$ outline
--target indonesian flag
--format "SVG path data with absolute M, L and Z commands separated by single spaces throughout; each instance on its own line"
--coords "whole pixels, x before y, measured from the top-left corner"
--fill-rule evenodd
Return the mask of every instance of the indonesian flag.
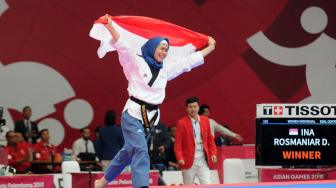
M 149 39 L 155 37 L 164 37 L 169 39 L 170 46 L 168 56 L 165 58 L 168 60 L 176 57 L 189 55 L 197 50 L 204 48 L 208 43 L 208 36 L 201 34 L 165 21 L 160 20 L 152 18 L 139 16 L 109 16 L 112 20 L 112 25 L 129 44 L 131 44 L 134 50 L 137 54 L 141 54 L 141 48 L 144 43 Z M 110 43 L 112 37 L 108 30 L 103 26 L 108 22 L 104 17 L 100 17 L 94 24 L 91 30 L 89 35 L 93 38 L 100 41 L 100 46 L 97 52 L 100 58 L 104 57 L 107 52 L 110 52 L 115 50 Z
M 289 131 L 289 135 L 292 136 L 297 136 L 299 131 L 298 130 L 297 128 L 290 128 Z

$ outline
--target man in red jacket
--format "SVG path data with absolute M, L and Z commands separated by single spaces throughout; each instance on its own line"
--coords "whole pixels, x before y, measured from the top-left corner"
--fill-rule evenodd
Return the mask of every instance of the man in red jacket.
M 6 135 L 7 141 L 7 146 L 4 147 L 8 154 L 8 161 L 9 165 L 14 167 L 15 168 L 17 173 L 27 173 L 30 167 L 29 156 L 28 148 L 27 148 L 23 145 L 17 143 L 17 140 L 16 135 L 14 131 L 10 130 L 11 131 L 8 131 Z
M 34 148 L 35 152 L 35 156 L 36 160 L 45 161 L 51 161 L 53 156 L 54 158 L 57 153 L 57 147 L 54 145 L 50 143 L 50 140 L 49 133 L 48 129 L 44 129 L 40 131 L 41 139 L 40 141 L 35 144 Z
M 216 148 L 213 137 L 211 133 L 209 120 L 207 117 L 198 115 L 199 107 L 199 100 L 195 97 L 191 97 L 186 100 L 186 110 L 189 115 L 179 120 L 177 124 L 177 128 L 175 138 L 174 149 L 177 161 L 182 171 L 183 178 L 184 184 L 193 184 L 196 176 L 197 176 L 201 184 L 211 184 L 210 170 L 207 163 L 210 159 L 213 162 L 217 162 L 216 152 Z
M 40 164 L 34 165 L 32 169 L 34 173 L 54 173 L 60 171 L 60 166 L 56 166 L 55 163 L 60 161 L 60 153 L 58 153 L 57 147 L 51 143 L 50 142 L 50 138 L 48 129 L 44 129 L 40 131 L 41 140 L 35 144 L 34 148 L 35 154 L 35 159 L 38 161 L 50 162 L 50 164 Z

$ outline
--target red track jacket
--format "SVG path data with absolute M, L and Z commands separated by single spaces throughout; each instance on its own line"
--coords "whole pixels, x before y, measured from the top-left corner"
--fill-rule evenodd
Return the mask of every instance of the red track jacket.
M 185 160 L 185 165 L 181 166 L 181 169 L 187 169 L 191 168 L 194 160 L 195 150 L 195 142 L 193 132 L 192 122 L 189 116 L 186 116 L 178 121 L 177 128 L 175 138 L 174 149 L 177 161 L 181 160 Z M 213 136 L 211 134 L 209 119 L 204 116 L 199 116 L 200 118 L 201 135 L 205 153 L 209 164 L 209 160 L 211 160 L 211 156 L 217 154 L 216 146 L 214 140 Z

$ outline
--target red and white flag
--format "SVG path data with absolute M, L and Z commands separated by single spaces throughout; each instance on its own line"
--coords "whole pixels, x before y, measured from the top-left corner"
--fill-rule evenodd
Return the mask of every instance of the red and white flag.
M 290 128 L 289 131 L 289 135 L 292 136 L 297 136 L 299 131 L 298 130 L 297 128 Z
M 168 22 L 152 18 L 139 16 L 109 16 L 112 20 L 112 24 L 115 28 L 123 37 L 130 44 L 134 47 L 133 48 L 137 54 L 141 54 L 141 46 L 149 39 L 155 37 L 164 37 L 169 39 L 170 45 L 168 56 L 165 58 L 169 60 L 169 59 L 175 57 L 184 56 L 192 53 L 197 50 L 204 48 L 208 43 L 208 36 L 187 29 Z M 100 41 L 100 46 L 97 52 L 100 58 L 104 57 L 106 53 L 115 50 L 109 42 L 113 38 L 109 32 L 104 25 L 108 22 L 104 17 L 100 17 L 94 24 L 91 30 L 89 35 L 93 38 Z

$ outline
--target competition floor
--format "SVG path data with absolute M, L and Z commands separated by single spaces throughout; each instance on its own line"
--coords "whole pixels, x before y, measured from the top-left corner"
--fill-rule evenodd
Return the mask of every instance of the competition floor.
M 323 181 L 315 181 L 295 182 L 277 182 L 263 183 L 243 184 L 229 184 L 221 185 L 201 186 L 202 185 L 196 186 L 154 186 L 150 188 L 164 188 L 168 187 L 183 188 L 230 188 L 260 188 L 258 187 L 265 188 L 336 188 L 336 180 L 325 180 Z

